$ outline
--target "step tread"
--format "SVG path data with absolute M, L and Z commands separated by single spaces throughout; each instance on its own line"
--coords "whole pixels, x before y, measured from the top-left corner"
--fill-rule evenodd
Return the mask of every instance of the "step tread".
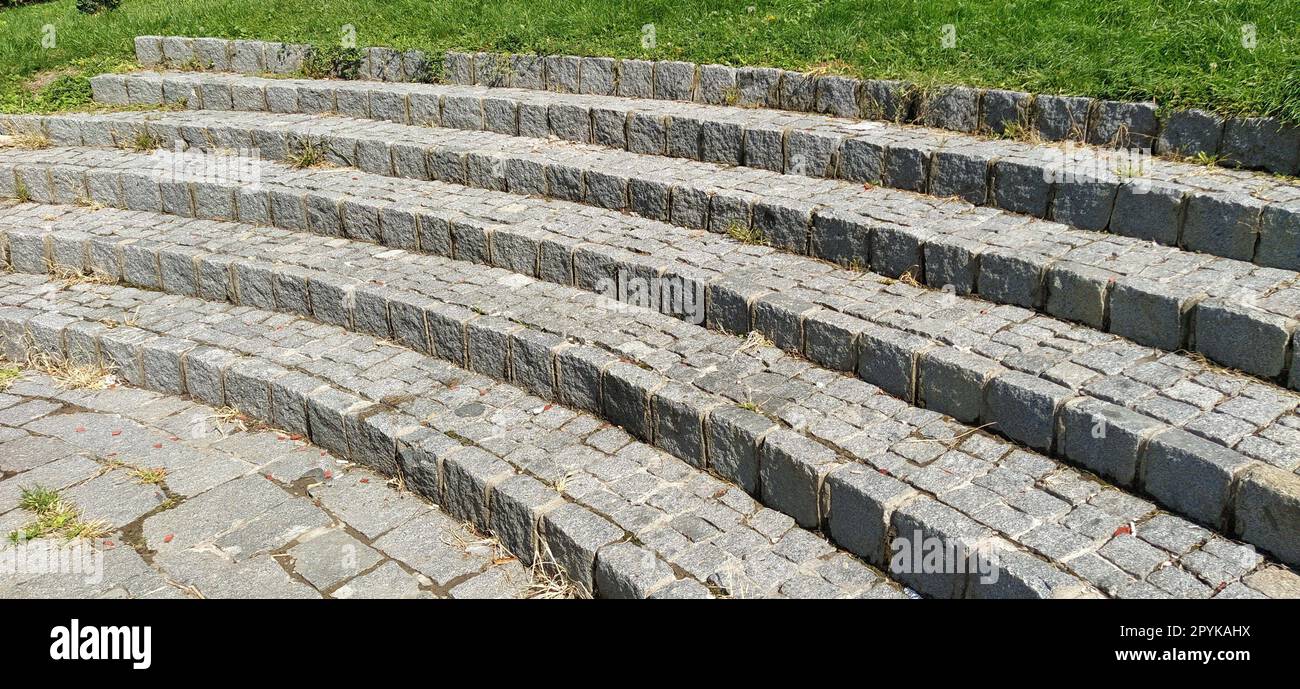
M 700 335 L 706 357 L 696 357 L 695 365 L 712 360 L 720 373 L 729 369 L 751 374 L 723 387 L 750 387 L 772 400 L 799 385 L 806 389 L 791 405 L 760 403 L 777 417 L 794 419 L 806 436 L 838 444 L 842 453 L 874 445 L 876 455 L 861 458 L 922 490 L 936 492 L 941 501 L 962 506 L 973 490 L 990 496 L 1000 487 L 1014 486 L 1006 503 L 982 502 L 975 506 L 984 519 L 1002 525 L 1015 514 L 1023 521 L 1002 534 L 1049 557 L 1077 554 L 1053 549 L 1060 544 L 1053 534 L 1082 546 L 1087 539 L 1075 532 L 1065 533 L 1062 524 L 1093 530 L 1094 545 L 1104 549 L 1111 533 L 1100 534 L 1095 519 L 1081 525 L 1082 517 L 1096 512 L 1096 506 L 1125 501 L 1127 508 L 1144 505 L 1137 518 L 1148 516 L 1154 506 L 1115 489 L 1089 490 L 1090 480 L 1075 470 L 981 434 L 972 437 L 973 430 L 898 402 L 863 382 L 815 369 L 797 368 L 797 361 L 764 347 L 731 353 L 741 364 L 716 363 L 725 348 L 736 346 L 736 338 Z M 244 256 L 248 265 L 257 265 L 265 256 L 282 255 L 300 267 L 335 273 L 335 279 L 363 284 L 385 275 L 384 293 L 397 302 L 405 289 L 435 296 L 459 287 L 458 302 L 487 317 L 501 316 L 536 329 L 596 343 L 602 329 L 610 331 L 621 319 L 610 317 L 590 295 L 552 287 L 529 294 L 532 282 L 504 291 L 501 284 L 509 279 L 505 271 L 471 265 L 458 274 L 446 259 L 390 251 L 371 245 L 334 239 L 327 248 L 313 235 L 285 233 L 276 240 L 257 242 L 253 231 L 237 233 L 231 224 L 188 221 L 176 218 L 153 218 L 152 230 L 136 230 L 141 214 L 122 213 L 137 220 L 108 219 L 109 237 L 142 239 L 149 247 L 198 246 L 205 250 L 234 244 L 219 254 Z M 619 329 L 640 336 L 643 350 L 649 334 L 662 335 L 677 323 L 667 317 L 647 312 Z M 819 413 L 819 391 L 845 390 L 834 404 L 844 408 L 847 417 Z M 943 444 L 943 438 L 961 438 L 961 451 L 928 450 L 928 443 Z M 478 295 L 465 288 L 468 268 L 480 273 Z M 666 329 L 637 332 L 636 327 L 646 321 Z M 564 292 L 557 303 L 548 304 L 547 293 Z M 1022 474 L 1015 469 L 1033 466 L 1038 473 Z M 880 457 L 882 442 L 889 445 L 890 453 Z M 94 227 L 84 219 L 69 226 Z M 862 430 L 849 436 L 855 419 Z M 408 281 L 395 277 L 402 274 L 421 277 Z M 1061 520 L 1030 518 L 1050 514 Z M 1124 519 L 1110 517 L 1117 529 Z M 568 308 L 577 301 L 584 311 Z M 1023 489 L 1036 482 L 1044 488 Z M 1019 512 L 1010 505 L 1017 505 L 1031 512 Z M 585 315 L 590 323 L 574 322 Z M 619 350 L 630 356 L 632 347 Z M 854 401 L 865 394 L 867 402 Z

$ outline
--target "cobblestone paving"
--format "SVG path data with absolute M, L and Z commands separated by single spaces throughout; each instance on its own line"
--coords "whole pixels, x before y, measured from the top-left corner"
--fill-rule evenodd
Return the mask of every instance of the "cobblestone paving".
M 532 572 L 494 542 L 365 467 L 356 466 L 280 431 L 250 427 L 212 407 L 121 385 L 98 391 L 62 389 L 45 374 L 26 373 L 0 395 L 0 529 L 5 533 L 0 560 L 8 564 L 50 554 L 80 552 L 83 571 L 0 568 L 0 597 L 269 598 L 516 598 L 538 592 Z M 6 536 L 36 519 L 19 505 L 22 490 L 39 486 L 56 491 L 79 510 L 84 521 L 102 521 L 105 533 L 94 540 L 66 541 L 61 535 L 14 543 Z M 147 482 L 133 472 L 160 468 L 166 473 L 157 483 Z
M 804 365 L 786 385 L 802 385 L 835 408 L 807 430 L 808 436 L 857 448 L 889 446 L 892 451 L 863 453 L 863 460 L 883 474 L 856 475 L 841 459 L 822 457 L 797 436 L 769 434 L 766 446 L 824 463 L 818 471 L 829 473 L 831 533 L 839 529 L 869 560 L 882 563 L 886 545 L 882 534 L 858 536 L 862 523 L 835 524 L 835 498 L 849 506 L 855 495 L 872 496 L 889 489 L 908 507 L 894 514 L 895 529 L 926 528 L 948 535 L 1006 539 L 1014 560 L 1046 594 L 1077 580 L 1009 544 L 1016 543 L 1050 562 L 1060 562 L 1083 579 L 1119 596 L 1171 596 L 1250 595 L 1254 589 L 1235 585 L 1255 573 L 1277 569 L 1246 548 L 1068 468 L 984 435 L 957 431 L 939 415 L 911 408 L 854 379 L 831 380 Z M 661 497 L 645 499 L 656 488 L 632 480 L 627 462 L 601 461 L 588 447 L 629 458 L 626 433 L 612 446 L 601 431 L 587 440 L 583 453 L 538 454 L 529 449 L 531 434 L 516 424 L 526 423 L 532 403 L 511 405 L 511 411 L 487 424 L 469 421 L 483 415 L 482 403 L 507 386 L 489 384 L 480 395 L 455 393 L 466 381 L 458 379 L 448 392 L 424 391 L 430 363 L 417 363 L 406 351 L 342 329 L 233 306 L 107 286 L 77 286 L 53 292 L 33 276 L 12 276 L 5 287 L 6 299 L 44 313 L 74 314 L 84 322 L 130 316 L 136 329 L 262 355 L 283 366 L 300 368 L 373 399 L 387 399 L 412 416 L 444 419 L 465 436 L 522 465 L 539 477 L 564 482 L 563 491 L 597 507 L 636 533 L 639 540 L 703 579 L 728 556 L 718 546 L 687 548 L 695 538 L 717 536 L 716 525 L 727 523 L 711 512 L 708 523 L 672 517 L 680 507 Z M 764 499 L 803 520 L 805 480 L 796 474 L 785 477 L 764 476 Z M 754 504 L 739 491 L 712 480 L 720 495 L 752 513 Z M 756 458 L 738 457 L 733 470 L 742 481 Z M 921 580 L 922 592 L 940 596 L 963 595 Z M 737 416 L 737 433 L 756 432 L 744 416 Z M 629 507 L 620 507 L 620 494 L 634 496 Z M 255 399 L 234 405 L 242 408 L 260 405 Z M 672 528 L 661 528 L 665 509 Z M 468 398 L 479 403 L 437 402 Z M 733 533 L 721 540 L 739 546 Z M 417 399 L 394 398 L 399 390 Z
M 732 106 L 719 89 L 740 76 L 678 62 L 647 63 L 648 94 L 580 87 L 613 63 L 562 57 L 509 59 L 448 53 L 458 86 L 146 73 L 98 76 L 91 84 L 101 103 L 181 104 L 192 111 L 0 118 L 0 126 L 61 147 L 0 150 L 0 258 L 13 273 L 0 274 L 0 355 L 33 369 L 0 394 L 0 527 L 58 533 L 0 551 L 50 550 L 65 535 L 111 565 L 103 579 L 0 573 L 0 595 L 118 595 L 714 598 L 718 597 L 1300 597 L 1300 461 L 1300 394 L 1300 317 L 1300 187 L 1264 175 L 1155 160 L 1139 179 L 1045 178 L 1062 149 L 927 129 Z M 142 38 L 136 48 L 173 62 L 186 53 L 245 72 L 272 59 L 253 44 Z M 960 131 L 966 104 L 978 116 L 1014 94 L 950 88 L 916 105 L 921 122 Z M 863 85 L 828 77 L 811 80 L 804 110 L 856 115 Z M 1120 124 L 1145 114 L 1124 104 L 1093 102 L 1084 138 L 1145 135 Z M 366 73 L 398 82 L 415 56 L 371 48 Z M 924 564 L 920 550 L 938 543 L 993 563 L 980 562 Z M 1074 106 L 1040 97 L 1032 108 L 1042 127 Z M 780 103 L 800 103 L 788 74 L 774 82 Z M 107 376 L 116 385 L 90 392 L 69 381 Z M 476 74 L 486 59 L 505 71 Z
M 637 276 L 663 275 L 685 281 L 688 288 L 709 288 L 709 323 L 742 333 L 765 324 L 751 320 L 749 311 L 767 309 L 775 322 L 796 325 L 826 318 L 827 349 L 852 356 L 854 329 L 871 322 L 924 340 L 903 339 L 916 356 L 925 341 L 975 354 L 985 367 L 999 365 L 1129 408 L 1290 471 L 1300 466 L 1294 438 L 1300 423 L 1293 396 L 1176 353 L 1169 355 L 1075 324 L 1039 316 L 1030 311 L 886 282 L 878 276 L 837 269 L 819 262 L 606 212 L 476 191 L 439 183 L 398 180 L 342 170 L 294 171 L 268 164 L 257 195 L 238 194 L 245 203 L 234 211 L 235 190 L 199 184 L 193 212 L 185 198 L 182 214 L 270 221 L 268 207 L 280 208 L 274 222 L 291 230 L 311 225 L 315 232 L 384 242 L 392 247 L 455 255 L 459 259 L 493 263 L 548 280 L 592 288 L 600 277 L 617 277 L 620 269 Z M 151 163 L 142 157 L 93 150 L 36 152 L 29 155 L 65 162 L 68 173 L 78 164 L 141 171 Z M 100 199 L 103 203 L 147 209 L 181 202 L 143 189 L 139 200 L 122 202 L 113 192 Z M 1270 337 L 1265 332 L 1244 339 L 1227 323 L 1213 329 L 1216 337 L 1246 352 Z M 872 380 L 909 399 L 918 387 L 911 379 L 893 384 Z M 66 188 L 68 180 L 55 185 L 49 199 L 68 201 L 84 187 Z M 764 332 L 780 345 L 792 344 L 796 336 L 788 326 L 785 332 Z M 26 186 L 38 201 L 49 191 L 33 175 Z M 338 218 L 328 219 L 312 210 L 325 207 L 343 206 Z M 565 223 L 565 215 L 589 218 L 590 223 Z M 281 184 L 302 198 L 283 197 Z M 1274 344 L 1285 350 L 1289 335 Z M 844 323 L 826 316 L 850 316 Z

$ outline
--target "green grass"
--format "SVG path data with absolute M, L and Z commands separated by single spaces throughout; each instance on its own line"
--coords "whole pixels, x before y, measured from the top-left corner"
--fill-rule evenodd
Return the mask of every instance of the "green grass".
M 17 543 L 56 534 L 70 540 L 81 538 L 94 539 L 106 533 L 107 525 L 100 520 L 86 521 L 82 519 L 79 509 L 62 498 L 56 491 L 38 486 L 22 487 L 19 507 L 34 514 L 37 518 L 20 529 L 9 533 L 10 542 Z
M 1300 123 L 1300 0 L 1050 0 L 886 2 L 881 0 L 393 0 L 378 2 L 335 0 L 126 0 L 120 9 L 96 16 L 79 16 L 70 0 L 0 10 L 0 109 L 14 111 L 62 110 L 86 102 L 85 75 L 117 67 L 131 59 L 131 38 L 138 34 L 204 35 L 334 43 L 344 23 L 355 25 L 359 44 L 440 50 L 449 48 L 661 58 L 826 70 L 863 76 L 908 79 L 923 84 L 956 83 L 1122 99 L 1156 99 L 1161 105 L 1206 107 L 1228 114 L 1276 115 Z M 69 73 L 33 93 L 21 85 L 35 73 L 68 68 Z M 47 51 L 41 47 L 42 25 L 56 25 L 59 45 Z M 642 25 L 655 23 L 657 43 L 652 49 L 642 47 Z M 956 27 L 956 48 L 943 48 L 940 39 L 943 24 Z M 1256 49 L 1242 47 L 1241 26 L 1256 25 Z

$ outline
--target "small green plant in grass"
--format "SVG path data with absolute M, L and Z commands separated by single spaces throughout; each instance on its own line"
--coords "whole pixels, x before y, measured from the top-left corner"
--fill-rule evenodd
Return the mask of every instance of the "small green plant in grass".
M 120 4 L 122 0 L 77 0 L 76 5 L 77 10 L 84 14 L 96 14 L 104 11 L 116 9 Z
M 99 520 L 88 521 L 83 519 L 78 508 L 66 501 L 54 490 L 35 485 L 21 488 L 19 507 L 34 514 L 36 520 L 9 534 L 10 541 L 16 543 L 43 537 L 49 535 L 60 535 L 69 540 L 80 538 L 97 538 L 107 533 L 107 524 Z
M 359 48 L 352 47 L 348 48 L 336 45 L 314 45 L 309 51 L 303 65 L 303 72 L 307 77 L 319 79 L 329 78 L 344 79 L 355 79 L 359 78 L 363 55 Z
M 31 196 L 30 191 L 22 180 L 20 179 L 16 181 L 14 196 L 20 202 L 27 202 L 31 200 Z
M 309 140 L 292 149 L 287 153 L 286 158 L 291 166 L 298 169 L 304 169 L 323 165 L 325 161 L 323 150 L 318 144 Z
M 767 239 L 763 231 L 759 228 L 751 226 L 746 226 L 734 221 L 727 226 L 726 234 L 733 239 L 747 244 L 756 245 L 767 245 Z
M 419 64 L 414 74 L 409 75 L 410 80 L 418 83 L 435 84 L 444 82 L 444 64 L 440 56 L 431 53 L 426 55 L 426 59 Z
M 132 141 L 132 149 L 137 152 L 150 152 L 158 149 L 161 145 L 161 140 L 157 135 L 145 130 L 138 132 Z
M 0 393 L 5 390 L 21 375 L 21 371 L 18 366 L 10 364 L 0 365 Z

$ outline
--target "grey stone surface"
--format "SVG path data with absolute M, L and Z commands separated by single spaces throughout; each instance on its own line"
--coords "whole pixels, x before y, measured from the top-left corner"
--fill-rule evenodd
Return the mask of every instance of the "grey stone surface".
M 1236 475 L 1248 465 L 1247 459 L 1237 453 L 1181 430 L 1171 429 L 1153 436 L 1145 446 L 1141 462 L 1141 478 L 1144 489 L 1163 503 L 1203 524 L 1214 526 L 1223 524 L 1231 495 L 1231 487 Z
M 1056 415 L 1062 403 L 1075 395 L 1069 389 L 1023 373 L 1011 371 L 992 377 L 986 386 L 983 418 L 986 423 L 996 423 L 999 431 L 1014 439 L 1040 450 L 1050 450 L 1053 446 Z
M 1284 124 L 1272 118 L 1235 118 L 1227 121 L 1219 150 L 1228 163 L 1250 168 L 1261 168 L 1275 173 L 1295 174 L 1300 156 L 1300 128 Z

